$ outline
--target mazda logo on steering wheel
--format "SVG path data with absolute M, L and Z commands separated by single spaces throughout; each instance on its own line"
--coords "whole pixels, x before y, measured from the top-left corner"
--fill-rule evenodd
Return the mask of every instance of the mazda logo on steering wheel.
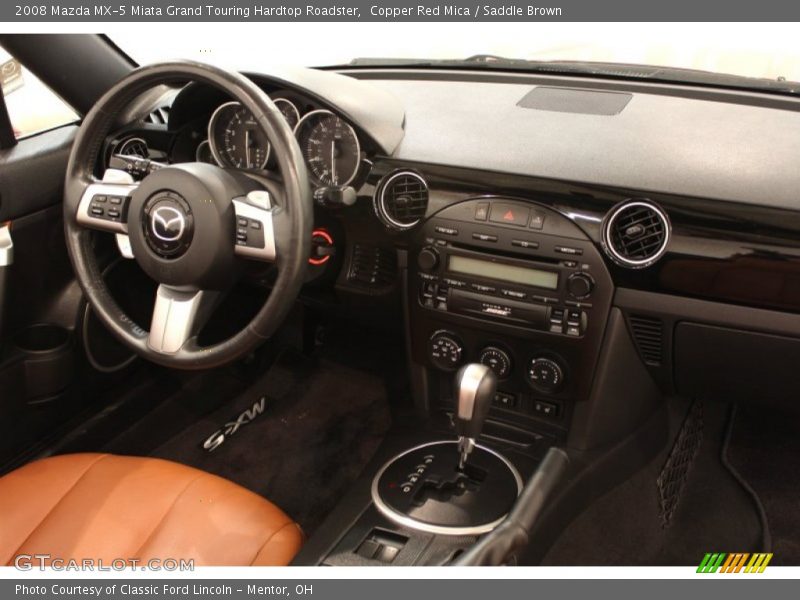
M 180 240 L 185 230 L 186 224 L 186 220 L 184 214 L 178 208 L 166 205 L 162 205 L 154 209 L 150 216 L 150 227 L 154 236 L 163 241 L 168 242 L 172 242 Z
M 142 226 L 145 239 L 150 248 L 158 255 L 164 258 L 173 259 L 183 254 L 188 248 L 192 240 L 194 232 L 194 219 L 190 205 L 180 196 L 176 193 L 168 190 L 161 190 L 145 202 Z

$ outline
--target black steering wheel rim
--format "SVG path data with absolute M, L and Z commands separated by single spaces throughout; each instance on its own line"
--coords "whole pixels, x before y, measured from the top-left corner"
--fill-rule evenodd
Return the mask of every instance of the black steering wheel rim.
M 109 90 L 85 117 L 73 144 L 66 172 L 64 195 L 64 215 L 66 244 L 77 279 L 97 316 L 119 340 L 140 356 L 164 366 L 187 369 L 210 368 L 230 362 L 252 350 L 269 338 L 283 321 L 294 303 L 304 279 L 313 224 L 312 196 L 305 164 L 293 133 L 278 109 L 263 91 L 243 75 L 194 61 L 177 61 L 150 65 L 136 69 Z M 134 99 L 155 85 L 194 81 L 218 88 L 243 104 L 252 114 L 269 139 L 280 170 L 283 201 L 280 210 L 285 212 L 283 236 L 276 237 L 278 272 L 269 298 L 248 325 L 230 338 L 207 347 L 199 347 L 194 336 L 176 352 L 164 353 L 153 349 L 148 343 L 148 332 L 132 321 L 117 304 L 103 279 L 100 266 L 92 250 L 91 231 L 77 221 L 78 208 L 84 193 L 90 185 L 97 182 L 94 173 L 103 144 L 119 113 Z

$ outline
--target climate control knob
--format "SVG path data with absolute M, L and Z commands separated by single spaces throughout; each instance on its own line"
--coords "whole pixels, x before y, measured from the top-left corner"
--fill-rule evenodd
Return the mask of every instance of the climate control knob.
M 564 384 L 564 373 L 562 368 L 555 360 L 548 358 L 541 357 L 532 359 L 529 365 L 527 374 L 529 382 L 533 388 L 540 392 L 551 394 L 558 392 Z
M 452 333 L 445 331 L 438 331 L 431 336 L 429 343 L 429 356 L 432 363 L 438 368 L 447 371 L 455 370 L 461 364 L 463 357 L 463 347 L 457 337 Z
M 510 357 L 507 352 L 499 348 L 492 346 L 488 346 L 481 351 L 479 358 L 479 362 L 484 365 L 489 366 L 499 379 L 505 379 L 510 375 L 512 366 Z
M 439 252 L 433 247 L 429 246 L 421 249 L 417 257 L 417 263 L 420 270 L 428 272 L 435 270 L 439 263 Z
M 567 292 L 573 297 L 577 299 L 583 299 L 588 297 L 592 293 L 595 283 L 593 278 L 588 273 L 574 273 L 567 279 Z

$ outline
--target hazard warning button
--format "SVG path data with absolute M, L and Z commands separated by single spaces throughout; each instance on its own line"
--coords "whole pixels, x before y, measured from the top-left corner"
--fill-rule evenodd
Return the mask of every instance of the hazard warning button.
M 515 204 L 501 203 L 492 203 L 490 211 L 489 220 L 493 222 L 502 223 L 523 227 L 527 226 L 530 214 L 530 209 Z

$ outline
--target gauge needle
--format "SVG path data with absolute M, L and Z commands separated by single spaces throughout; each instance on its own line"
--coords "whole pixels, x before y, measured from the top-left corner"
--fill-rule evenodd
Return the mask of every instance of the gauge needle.
M 249 168 L 251 163 L 250 156 L 250 131 L 249 129 L 245 131 L 245 137 L 246 159 L 246 168 Z
M 335 151 L 335 140 L 331 140 L 331 178 L 334 185 L 338 185 L 338 180 L 336 172 Z

